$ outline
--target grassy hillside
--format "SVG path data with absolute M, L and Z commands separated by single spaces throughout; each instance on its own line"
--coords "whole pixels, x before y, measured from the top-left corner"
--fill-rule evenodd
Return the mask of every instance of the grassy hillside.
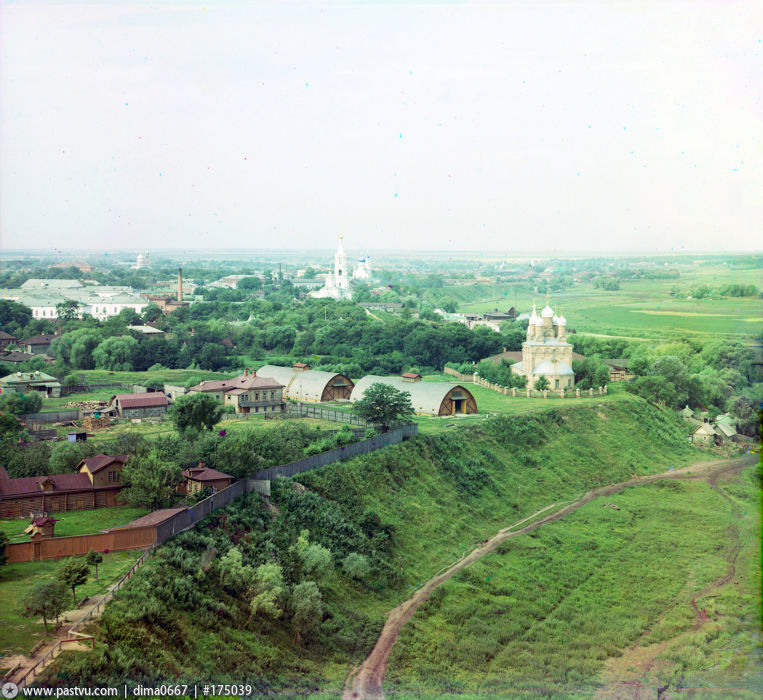
M 601 685 L 601 697 L 633 697 L 639 687 L 651 698 L 659 687 L 727 688 L 706 697 L 725 697 L 735 687 L 734 697 L 752 697 L 757 673 L 754 633 L 760 613 L 759 481 L 755 467 L 730 482 L 659 482 L 593 501 L 566 518 L 517 539 L 505 542 L 496 554 L 488 556 L 436 590 L 403 631 L 389 661 L 387 697 L 417 697 L 443 691 L 521 697 L 568 693 L 587 698 Z
M 260 690 L 320 688 L 335 691 L 342 687 L 349 666 L 365 657 L 375 640 L 386 612 L 426 578 L 496 530 L 519 519 L 518 491 L 521 487 L 521 514 L 528 514 L 548 504 L 578 495 L 586 488 L 699 460 L 702 454 L 687 442 L 685 426 L 671 412 L 661 411 L 636 398 L 620 401 L 588 402 L 522 416 L 498 417 L 479 426 L 415 438 L 401 445 L 302 475 L 299 484 L 285 479 L 273 482 L 272 510 L 255 495 L 213 515 L 202 527 L 181 535 L 162 547 L 151 564 L 144 566 L 105 610 L 95 653 L 64 655 L 52 677 L 65 672 L 68 683 L 116 682 L 126 678 L 142 682 L 172 679 L 252 681 Z M 252 571 L 267 561 L 282 566 L 285 592 L 281 599 L 282 616 L 250 615 Z M 323 600 L 323 611 L 299 643 L 295 638 L 292 591 L 309 577 L 318 584 Z M 302 529 L 309 529 L 310 541 L 330 550 L 335 567 L 322 575 L 308 574 L 296 557 L 294 544 Z M 366 558 L 371 570 L 359 579 L 351 579 L 339 565 L 353 551 Z M 250 567 L 240 585 L 233 585 L 226 569 L 233 546 L 241 553 L 241 565 Z

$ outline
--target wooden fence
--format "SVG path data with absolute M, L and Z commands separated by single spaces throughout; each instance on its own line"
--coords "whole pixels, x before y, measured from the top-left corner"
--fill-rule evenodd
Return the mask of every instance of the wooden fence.
M 68 409 L 59 411 L 49 411 L 22 415 L 19 417 L 27 423 L 49 423 L 75 421 L 79 419 L 79 409 Z
M 87 554 L 91 548 L 101 552 L 119 551 L 144 548 L 151 546 L 155 543 L 156 533 L 154 526 L 149 526 L 87 535 L 45 538 L 35 541 L 7 544 L 5 550 L 9 563 L 46 560 Z
M 418 427 L 414 422 L 394 429 L 375 437 L 340 447 L 287 464 L 262 470 L 256 473 L 254 479 L 269 480 L 281 476 L 290 476 L 362 454 L 368 453 L 387 446 L 397 444 L 407 438 L 417 434 Z
M 606 385 L 595 389 L 582 390 L 578 389 L 556 389 L 540 390 L 521 388 L 507 388 L 488 381 L 480 377 L 475 372 L 473 381 L 476 385 L 484 387 L 510 397 L 521 398 L 558 398 L 567 399 L 600 397 L 607 394 L 607 389 Z
M 346 423 L 367 427 L 373 427 L 371 424 L 353 413 L 334 409 L 330 409 L 304 403 L 295 403 L 287 406 L 286 415 L 298 415 L 326 420 L 335 422 Z

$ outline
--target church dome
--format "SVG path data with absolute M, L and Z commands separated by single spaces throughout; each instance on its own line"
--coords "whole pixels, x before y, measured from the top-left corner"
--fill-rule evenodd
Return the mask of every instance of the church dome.
M 566 319 L 563 315 L 559 317 L 557 321 L 557 324 L 561 326 L 566 326 Z
M 554 313 L 550 306 L 546 305 L 542 311 L 541 314 L 542 318 L 552 318 L 554 315 Z

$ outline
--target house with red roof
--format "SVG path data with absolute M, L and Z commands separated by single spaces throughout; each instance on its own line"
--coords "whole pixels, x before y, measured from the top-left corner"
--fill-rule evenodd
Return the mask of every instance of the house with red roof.
M 198 466 L 185 469 L 182 473 L 186 481 L 178 487 L 178 492 L 190 495 L 200 492 L 203 488 L 210 488 L 214 494 L 230 485 L 235 480 L 232 476 L 207 467 L 201 461 Z
M 86 459 L 81 462 L 76 473 L 57 474 L 32 477 L 12 478 L 0 478 L 0 518 L 10 518 L 27 517 L 30 513 L 41 512 L 57 512 L 92 509 L 120 505 L 118 498 L 121 491 L 121 471 L 126 459 L 125 455 L 111 456 L 101 454 Z
M 111 408 L 114 409 L 119 417 L 124 418 L 165 417 L 166 415 L 169 403 L 167 396 L 162 392 L 149 392 L 147 393 L 119 394 L 111 397 L 110 404 Z
M 272 378 L 256 376 L 258 375 L 245 369 L 243 374 L 232 379 L 204 381 L 193 387 L 188 391 L 204 393 L 212 396 L 226 406 L 233 406 L 236 413 L 264 413 L 285 412 L 285 401 L 283 397 L 284 385 Z

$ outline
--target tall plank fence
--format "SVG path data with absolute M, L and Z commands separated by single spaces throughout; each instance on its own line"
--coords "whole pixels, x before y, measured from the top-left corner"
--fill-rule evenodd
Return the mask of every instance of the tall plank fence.
M 232 501 L 249 492 L 268 493 L 268 488 L 262 483 L 281 476 L 291 476 L 359 455 L 368 453 L 390 445 L 398 444 L 407 438 L 417 434 L 418 426 L 412 423 L 401 426 L 381 435 L 321 453 L 287 464 L 258 471 L 253 476 L 241 479 L 224 489 L 180 512 L 156 526 L 156 545 L 161 544 L 180 532 L 193 526 L 214 511 L 227 505 Z
M 295 403 L 287 407 L 286 415 L 298 415 L 326 420 L 335 422 L 346 423 L 357 425 L 364 427 L 373 427 L 371 424 L 353 413 L 333 409 L 329 409 L 305 403 Z
M 417 434 L 418 426 L 412 423 L 403 425 L 384 434 L 287 464 L 259 471 L 254 476 L 241 479 L 224 489 L 180 512 L 156 526 L 153 542 L 127 573 L 109 589 L 102 599 L 76 623 L 69 629 L 69 639 L 60 640 L 19 679 L 14 682 L 21 688 L 26 687 L 59 655 L 64 645 L 74 643 L 78 640 L 89 639 L 77 631 L 108 603 L 116 592 L 146 560 L 156 547 L 181 532 L 194 526 L 214 511 L 225 506 L 246 493 L 253 492 L 269 495 L 269 481 L 280 476 L 290 476 L 399 443 Z M 94 538 L 132 532 L 128 529 L 77 538 L 60 538 L 66 540 L 82 539 L 82 543 L 77 550 L 83 552 L 97 542 Z M 140 531 L 140 537 L 144 536 L 143 530 L 154 530 L 154 527 L 134 529 L 134 533 Z M 30 542 L 21 544 L 32 546 L 37 543 Z M 55 543 L 55 538 L 46 542 Z
M 58 411 L 48 411 L 21 415 L 20 418 L 28 423 L 50 423 L 74 421 L 79 420 L 79 409 L 67 409 Z

